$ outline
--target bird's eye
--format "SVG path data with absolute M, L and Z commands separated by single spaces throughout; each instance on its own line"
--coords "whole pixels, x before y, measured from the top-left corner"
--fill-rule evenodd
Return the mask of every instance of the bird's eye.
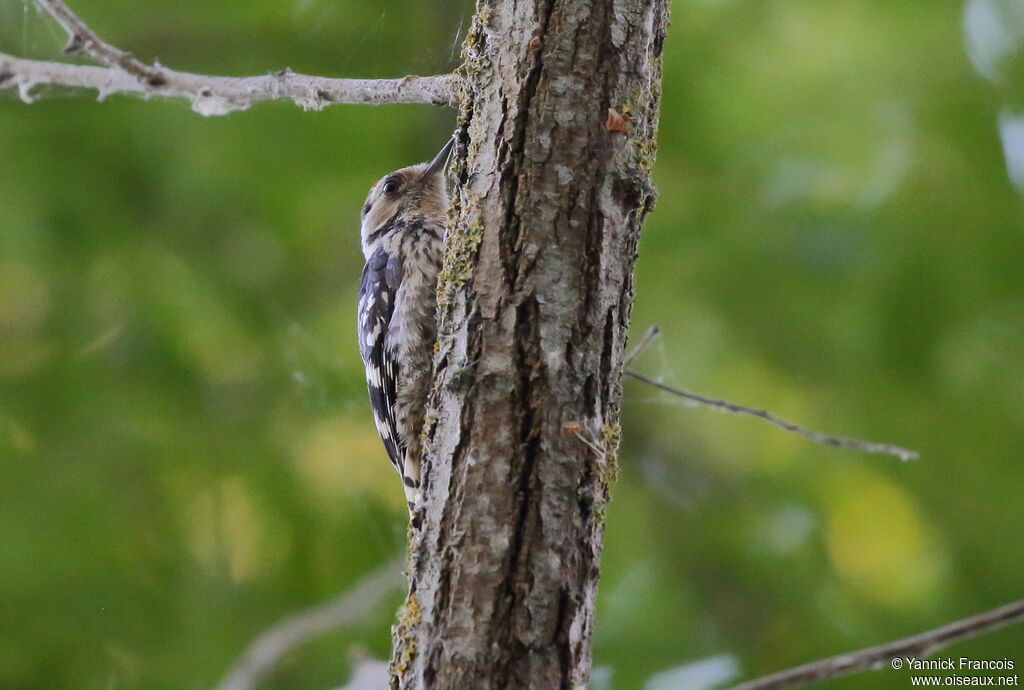
M 399 190 L 400 186 L 400 181 L 395 179 L 390 179 L 385 182 L 381 190 L 386 194 L 393 194 Z

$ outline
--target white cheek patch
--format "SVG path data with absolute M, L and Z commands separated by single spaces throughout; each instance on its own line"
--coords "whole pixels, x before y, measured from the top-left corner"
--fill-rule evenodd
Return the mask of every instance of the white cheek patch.
M 382 196 L 377 198 L 373 203 L 371 208 L 362 220 L 361 227 L 361 232 L 364 239 L 368 237 L 378 230 L 397 210 L 397 203 L 393 200 Z

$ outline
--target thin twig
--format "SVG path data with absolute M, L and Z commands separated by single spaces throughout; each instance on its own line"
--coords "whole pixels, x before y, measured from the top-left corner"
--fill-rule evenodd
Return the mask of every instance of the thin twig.
M 650 385 L 658 389 L 703 405 L 733 413 L 751 415 L 765 420 L 788 431 L 796 433 L 816 442 L 828 445 L 851 448 L 870 453 L 886 454 L 897 457 L 904 461 L 918 458 L 919 454 L 915 451 L 891 444 L 871 442 L 852 438 L 834 436 L 811 430 L 782 419 L 766 410 L 736 404 L 721 399 L 713 398 L 682 389 L 673 387 L 655 379 L 635 371 L 627 370 L 626 375 Z
M 991 632 L 1008 625 L 1024 621 L 1024 599 L 972 617 L 960 620 L 941 627 L 908 638 L 839 655 L 789 669 L 761 678 L 739 684 L 728 690 L 777 690 L 804 686 L 821 681 L 865 670 L 895 667 L 892 659 L 899 659 L 904 669 L 908 667 L 907 660 L 926 657 L 954 643 L 979 635 Z
M 158 64 L 150 65 L 140 61 L 131 54 L 105 42 L 60 0 L 36 0 L 70 35 L 65 52 L 80 52 L 102 63 L 103 67 L 34 60 L 0 53 L 0 88 L 13 87 L 27 104 L 33 101 L 32 89 L 41 84 L 95 89 L 101 101 L 109 95 L 119 93 L 188 99 L 195 111 L 206 116 L 223 115 L 236 110 L 245 110 L 257 101 L 290 100 L 306 110 L 319 110 L 331 104 L 371 104 L 424 103 L 445 106 L 455 104 L 459 77 L 453 74 L 421 77 L 409 76 L 398 79 L 350 79 L 321 77 L 301 74 L 286 69 L 267 75 L 243 77 L 210 76 L 176 71 Z
M 574 435 L 590 449 L 594 452 L 599 459 L 604 460 L 606 455 L 605 451 L 595 442 L 586 438 L 580 431 L 576 431 Z
M 649 346 L 660 333 L 660 328 L 656 325 L 651 325 L 647 330 L 639 342 L 625 357 L 623 363 L 624 368 L 629 366 L 642 352 L 646 350 Z
M 161 86 L 164 80 L 159 69 L 142 63 L 131 54 L 105 42 L 93 31 L 61 0 L 36 0 L 38 4 L 60 24 L 68 34 L 69 41 L 63 50 L 67 53 L 82 52 L 110 67 L 119 67 L 149 86 Z
M 324 633 L 353 623 L 364 617 L 390 592 L 404 582 L 401 573 L 402 559 L 395 559 L 369 573 L 354 586 L 330 601 L 292 615 L 280 621 L 259 635 L 247 648 L 243 654 L 217 686 L 215 690 L 252 690 L 286 654 L 302 644 Z

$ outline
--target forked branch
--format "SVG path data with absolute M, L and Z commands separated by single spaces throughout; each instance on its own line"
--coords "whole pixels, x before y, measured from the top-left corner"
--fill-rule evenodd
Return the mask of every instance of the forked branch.
M 318 110 L 333 104 L 371 104 L 423 103 L 446 106 L 454 104 L 458 77 L 453 74 L 421 77 L 411 76 L 398 79 L 341 79 L 299 74 L 286 69 L 267 75 L 244 77 L 209 76 L 172 70 L 156 63 L 149 65 L 139 60 L 132 54 L 105 42 L 61 0 L 36 0 L 38 4 L 64 28 L 70 38 L 64 52 L 84 54 L 103 65 L 94 66 L 35 60 L 0 53 L 0 88 L 17 88 L 22 101 L 32 103 L 32 90 L 39 85 L 54 85 L 97 90 L 99 100 L 117 93 L 187 99 L 194 111 L 207 116 L 220 115 L 247 108 L 257 101 L 289 100 L 307 110 Z
M 106 43 L 93 31 L 61 0 L 37 0 L 38 4 L 60 24 L 68 34 L 69 39 L 64 49 L 65 53 L 83 53 L 110 67 L 119 67 L 136 78 L 152 86 L 159 86 L 164 82 L 159 69 L 142 63 L 131 54 Z

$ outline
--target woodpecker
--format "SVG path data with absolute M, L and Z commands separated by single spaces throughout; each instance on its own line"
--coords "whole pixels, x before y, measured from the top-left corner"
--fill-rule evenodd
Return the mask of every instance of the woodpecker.
M 362 271 L 358 295 L 357 324 L 359 348 L 364 365 L 373 419 L 388 455 L 401 476 L 410 513 L 414 511 L 416 495 L 419 488 L 422 450 L 421 436 L 430 384 L 433 352 L 436 339 L 436 284 L 441 265 L 447 213 L 447 191 L 444 170 L 455 139 L 450 139 L 432 161 L 403 168 L 385 175 L 371 188 L 361 212 L 361 247 L 367 262 Z

